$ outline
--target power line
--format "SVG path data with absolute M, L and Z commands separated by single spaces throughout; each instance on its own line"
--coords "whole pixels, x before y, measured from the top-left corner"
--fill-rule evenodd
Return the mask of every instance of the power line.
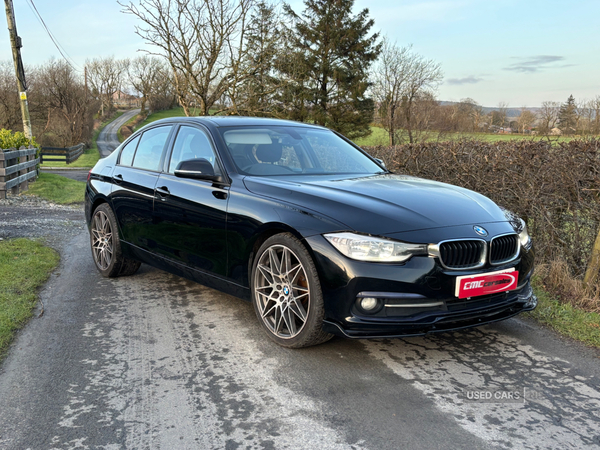
M 76 64 L 67 52 L 58 41 L 45 23 L 42 17 L 33 1 L 34 0 L 27 0 L 28 4 L 30 8 L 34 13 L 36 17 L 45 30 L 59 52 L 65 60 L 71 67 L 73 70 L 81 72 L 82 70 L 80 66 Z

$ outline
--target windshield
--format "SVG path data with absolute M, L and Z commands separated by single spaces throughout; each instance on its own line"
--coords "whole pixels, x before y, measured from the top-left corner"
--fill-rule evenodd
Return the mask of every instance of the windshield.
M 287 175 L 310 174 L 374 174 L 382 172 L 382 168 L 359 150 L 329 130 L 288 126 L 253 126 L 251 127 L 224 127 L 219 130 L 240 173 L 250 175 Z

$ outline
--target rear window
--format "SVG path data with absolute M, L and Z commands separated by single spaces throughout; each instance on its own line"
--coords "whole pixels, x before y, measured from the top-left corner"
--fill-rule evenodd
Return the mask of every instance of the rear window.
M 155 171 L 159 171 L 161 158 L 164 148 L 171 130 L 172 126 L 163 126 L 159 127 L 153 128 L 143 133 L 133 160 L 133 167 L 143 169 Z
M 140 136 L 137 136 L 125 145 L 125 146 L 121 151 L 120 159 L 119 164 L 126 166 L 131 166 L 136 149 L 140 139 Z

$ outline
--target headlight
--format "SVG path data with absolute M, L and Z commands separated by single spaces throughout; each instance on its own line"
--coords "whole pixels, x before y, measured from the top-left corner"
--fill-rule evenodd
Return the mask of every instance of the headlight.
M 522 229 L 519 233 L 519 237 L 520 245 L 527 250 L 531 249 L 532 243 L 531 239 L 528 233 L 527 227 L 525 223 L 521 218 L 520 220 L 522 225 Z
M 527 227 L 525 221 L 519 217 L 513 212 L 502 207 L 500 207 L 508 221 L 514 229 L 516 233 L 518 233 L 520 244 L 525 250 L 529 250 L 532 246 L 532 242 L 530 237 L 528 233 Z
M 415 255 L 427 255 L 427 245 L 406 243 L 350 233 L 339 233 L 327 234 L 323 236 L 341 253 L 349 258 L 361 261 L 378 262 L 402 262 L 406 261 Z

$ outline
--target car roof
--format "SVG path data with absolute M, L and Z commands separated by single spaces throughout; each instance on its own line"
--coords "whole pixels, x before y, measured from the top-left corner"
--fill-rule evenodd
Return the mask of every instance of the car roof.
M 291 126 L 311 128 L 318 128 L 323 129 L 324 127 L 288 120 L 257 117 L 235 116 L 198 116 L 194 117 L 175 117 L 158 120 L 152 123 L 153 125 L 165 122 L 190 123 L 202 123 L 207 125 L 211 125 L 215 127 L 244 126 Z

